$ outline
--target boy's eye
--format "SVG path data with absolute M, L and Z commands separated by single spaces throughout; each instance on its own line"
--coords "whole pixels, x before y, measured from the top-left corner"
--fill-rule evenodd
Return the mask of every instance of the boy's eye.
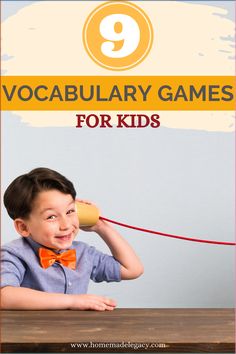
M 53 220 L 57 217 L 55 215 L 51 215 L 47 217 L 47 220 Z
M 66 213 L 69 214 L 76 212 L 75 211 L 75 209 L 71 209 Z

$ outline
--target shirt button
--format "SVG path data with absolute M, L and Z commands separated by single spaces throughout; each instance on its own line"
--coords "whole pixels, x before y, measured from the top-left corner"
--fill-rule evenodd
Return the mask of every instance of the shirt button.
M 73 284 L 70 282 L 68 282 L 68 285 L 71 286 Z

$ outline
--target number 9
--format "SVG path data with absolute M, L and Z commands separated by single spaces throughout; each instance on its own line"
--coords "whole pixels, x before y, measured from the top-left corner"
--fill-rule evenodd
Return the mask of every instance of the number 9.
M 138 25 L 136 21 L 131 17 L 127 15 L 121 14 L 115 14 L 104 17 L 100 24 L 100 32 L 103 38 L 109 40 L 105 42 L 101 45 L 101 50 L 104 55 L 111 58 L 121 58 L 125 57 L 129 55 L 135 51 L 139 44 L 140 38 L 140 30 Z M 123 44 L 119 50 L 115 50 L 115 43 L 119 44 Z M 121 31 L 118 31 L 120 28 L 118 28 L 118 23 L 121 27 Z

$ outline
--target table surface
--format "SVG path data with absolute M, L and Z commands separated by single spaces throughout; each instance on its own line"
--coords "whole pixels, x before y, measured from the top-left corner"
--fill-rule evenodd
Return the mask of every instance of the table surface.
M 39 352 L 43 353 L 52 352 L 77 352 L 127 352 L 183 352 L 187 353 L 194 352 L 235 352 L 235 335 L 234 328 L 235 320 L 234 309 L 201 309 L 117 309 L 111 312 L 79 311 L 2 311 L 1 321 L 2 329 L 1 334 L 2 352 Z

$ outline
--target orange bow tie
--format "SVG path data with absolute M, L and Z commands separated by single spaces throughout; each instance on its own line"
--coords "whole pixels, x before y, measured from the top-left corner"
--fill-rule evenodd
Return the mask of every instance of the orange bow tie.
M 76 269 L 76 252 L 74 249 L 66 251 L 60 254 L 57 254 L 50 250 L 43 248 L 39 248 L 39 255 L 41 267 L 45 269 L 49 267 L 55 263 L 56 261 L 72 269 Z

